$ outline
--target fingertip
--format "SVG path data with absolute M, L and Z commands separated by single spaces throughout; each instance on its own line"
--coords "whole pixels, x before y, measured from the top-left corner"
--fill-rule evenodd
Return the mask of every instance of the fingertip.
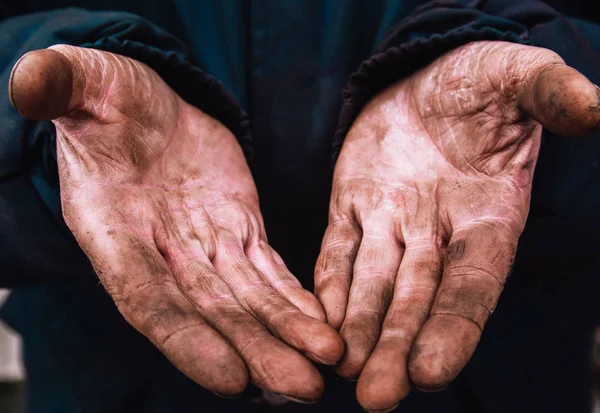
M 338 375 L 344 378 L 349 381 L 358 381 L 362 368 L 362 363 L 358 362 L 354 360 L 349 360 L 345 357 L 342 361 L 336 368 L 335 370 Z
M 429 319 L 421 331 L 410 352 L 408 366 L 409 377 L 413 384 L 421 391 L 432 392 L 443 390 L 451 381 L 455 379 L 467 363 L 474 351 L 481 335 L 481 330 L 474 322 L 461 317 L 449 315 L 439 315 Z
M 64 115 L 68 112 L 69 104 L 71 99 L 73 84 L 73 75 L 70 63 L 61 53 L 50 49 L 43 49 L 30 52 L 21 57 L 12 70 L 9 82 L 9 94 L 10 102 L 20 114 L 29 119 L 36 120 L 52 120 Z
M 344 339 L 346 346 L 346 350 L 341 361 L 340 361 L 335 370 L 337 374 L 350 381 L 355 381 L 359 378 L 367 360 L 368 355 L 366 355 L 360 344 L 353 340 L 346 337 Z
M 246 370 L 238 369 L 233 368 L 230 373 L 221 380 L 210 387 L 211 391 L 220 397 L 225 398 L 235 398 L 240 396 L 246 388 L 249 383 L 248 375 Z
M 558 135 L 574 137 L 581 137 L 597 131 L 600 126 L 600 89 L 578 71 L 566 65 L 552 65 L 540 73 L 535 81 L 533 89 L 533 106 L 529 112 L 537 120 L 548 130 Z
M 359 379 L 356 392 L 359 404 L 368 412 L 385 412 L 390 411 L 397 407 L 400 401 L 404 399 L 410 392 L 411 386 L 406 370 L 406 366 L 405 353 L 400 352 L 395 348 L 377 348 L 367 363 Z
M 369 413 L 386 413 L 392 411 L 398 407 L 400 403 L 394 400 L 394 397 L 390 398 L 383 394 L 380 389 L 375 388 L 372 386 L 367 390 L 363 385 L 363 389 L 357 386 L 357 394 L 356 392 L 357 401 L 364 410 Z M 361 382 L 359 379 L 359 386 Z
M 164 344 L 158 347 L 178 369 L 192 380 L 208 390 L 226 397 L 235 397 L 244 391 L 250 380 L 248 370 L 245 363 L 236 351 L 215 331 L 206 326 L 201 328 L 185 330 L 178 334 L 173 335 L 168 342 L 168 346 Z
M 343 358 L 345 350 L 344 342 L 338 334 L 335 331 L 334 334 L 329 334 L 329 337 L 325 337 L 321 342 L 321 346 L 317 349 L 315 353 L 311 352 L 307 353 L 312 360 L 322 364 L 334 366 Z
M 336 367 L 335 372 L 342 377 L 350 381 L 357 381 L 361 375 L 366 364 L 368 358 L 370 354 L 370 350 L 365 348 L 355 341 L 346 341 L 346 351 L 342 359 Z
M 309 404 L 317 402 L 324 395 L 324 383 L 323 379 L 313 364 L 299 354 L 297 352 L 298 358 L 302 358 L 303 363 L 298 363 L 298 369 L 290 368 L 290 371 L 296 376 L 293 384 L 289 388 L 289 390 L 279 392 L 282 396 L 292 400 L 297 400 Z M 300 373 L 304 370 L 304 374 Z
M 327 319 L 325 312 L 321 304 L 317 298 L 313 295 L 307 291 L 305 291 L 306 298 L 305 301 L 304 310 L 300 309 L 306 314 L 322 322 L 326 323 Z
M 415 351 L 419 354 L 413 357 L 411 352 L 411 357 L 408 370 L 411 380 L 417 389 L 426 392 L 434 392 L 443 390 L 453 378 L 450 371 L 445 365 L 445 361 L 439 352 L 431 351 L 423 351 L 421 347 Z
M 354 314 L 346 319 L 340 333 L 346 345 L 346 351 L 342 360 L 336 369 L 337 373 L 349 380 L 357 379 L 371 356 L 376 346 L 381 332 L 379 316 L 377 313 L 369 312 L 362 312 L 358 314 Z
M 360 405 L 366 412 L 373 413 L 385 413 L 394 410 L 399 404 L 395 397 L 390 397 L 383 392 L 378 386 L 366 385 L 361 386 L 361 380 L 359 380 L 359 384 L 357 386 L 357 392 L 356 394 L 357 400 Z
M 245 357 L 248 364 L 252 382 L 257 386 L 267 391 L 278 394 L 286 398 L 302 400 L 305 404 L 315 402 L 322 397 L 324 390 L 324 382 L 316 367 L 304 356 L 273 337 L 270 337 L 261 344 L 263 348 L 255 350 L 257 355 L 251 358 Z
M 330 326 L 320 321 L 313 320 L 313 326 L 307 334 L 312 339 L 310 343 L 310 349 L 305 352 L 306 355 L 315 362 L 327 365 L 335 365 L 341 360 L 344 355 L 345 347 L 342 337 Z
M 313 318 L 322 322 L 326 322 L 326 317 L 324 309 L 316 297 L 308 291 L 298 287 L 294 287 L 295 291 L 284 294 L 296 307 L 305 314 Z
M 230 351 L 234 354 L 225 354 L 221 357 L 215 360 L 215 364 L 222 373 L 215 377 L 222 377 L 210 387 L 213 391 L 223 396 L 232 397 L 237 397 L 245 390 L 249 383 L 250 379 L 248 371 L 246 366 L 242 359 L 234 351 Z

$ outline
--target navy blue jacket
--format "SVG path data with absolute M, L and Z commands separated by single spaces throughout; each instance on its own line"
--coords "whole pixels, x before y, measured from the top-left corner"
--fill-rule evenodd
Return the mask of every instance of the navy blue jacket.
M 306 288 L 312 288 L 313 268 L 325 227 L 334 156 L 361 107 L 380 90 L 454 48 L 475 40 L 505 40 L 550 48 L 593 81 L 600 84 L 600 16 L 594 0 L 442 0 L 431 2 L 412 0 L 240 0 L 210 1 L 178 0 L 25 0 L 0 3 L 0 85 L 7 85 L 12 65 L 25 52 L 63 42 L 126 55 L 150 65 L 186 100 L 224 123 L 237 137 L 250 160 L 270 241 Z M 3 317 L 24 336 L 31 412 L 130 412 L 261 411 L 265 406 L 247 404 L 254 390 L 236 401 L 219 401 L 179 374 L 147 341 L 124 322 L 94 276 L 89 263 L 65 225 L 61 215 L 53 124 L 23 120 L 10 105 L 5 86 L 0 92 L 0 286 L 18 287 L 3 310 Z M 470 365 L 449 389 L 436 395 L 412 395 L 400 408 L 449 412 L 585 411 L 589 402 L 586 366 L 588 334 L 593 324 L 600 319 L 599 286 L 600 206 L 600 141 L 596 135 L 574 141 L 545 133 L 534 182 L 531 213 L 518 252 L 514 273 Z M 357 409 L 352 384 L 337 380 L 327 369 L 326 398 L 313 409 Z

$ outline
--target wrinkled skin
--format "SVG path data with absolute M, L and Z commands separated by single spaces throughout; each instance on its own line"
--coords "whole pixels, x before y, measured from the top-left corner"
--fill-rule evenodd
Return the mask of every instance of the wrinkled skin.
M 53 119 L 57 129 L 57 151 L 63 216 L 104 286 L 127 321 L 154 343 L 185 374 L 204 387 L 226 396 L 240 393 L 250 380 L 260 387 L 298 401 L 311 402 L 319 398 L 323 390 L 322 378 L 308 359 L 333 365 L 343 356 L 343 343 L 336 331 L 325 323 L 324 313 L 316 298 L 301 286 L 267 242 L 254 183 L 241 150 L 233 135 L 220 123 L 180 99 L 152 69 L 136 61 L 104 52 L 61 45 L 26 55 L 15 67 L 10 86 L 11 101 L 24 116 L 35 119 Z
M 342 376 L 358 380 L 357 397 L 362 406 L 369 411 L 388 411 L 409 393 L 412 384 L 424 390 L 439 390 L 458 375 L 474 351 L 489 315 L 493 312 L 513 262 L 519 237 L 524 228 L 528 213 L 534 169 L 540 146 L 542 126 L 562 135 L 582 135 L 594 130 L 600 121 L 598 89 L 550 50 L 501 42 L 475 42 L 452 51 L 421 70 L 391 86 L 370 101 L 354 123 L 345 140 L 335 170 L 329 220 L 315 274 L 316 293 L 323 304 L 329 323 L 340 330 L 346 344 L 346 354 L 337 369 Z
M 377 95 L 364 109 L 348 135 L 336 167 L 330 219 L 316 271 L 316 288 L 325 312 L 312 295 L 304 291 L 266 240 L 255 187 L 237 142 L 224 126 L 181 100 L 150 68 L 133 60 L 103 52 L 64 46 L 29 53 L 16 65 L 10 84 L 11 101 L 24 116 L 33 119 L 53 119 L 57 129 L 57 147 L 64 218 L 125 318 L 156 345 L 183 372 L 205 388 L 227 395 L 239 393 L 250 379 L 263 388 L 300 401 L 315 401 L 323 391 L 322 379 L 307 358 L 333 365 L 343 356 L 343 342 L 323 320 L 340 329 L 348 349 L 337 370 L 347 378 L 358 378 L 358 400 L 369 411 L 391 410 L 414 386 L 433 391 L 456 377 L 473 352 L 482 329 L 502 290 L 527 216 L 533 171 L 539 148 L 541 125 L 562 135 L 584 135 L 598 124 L 598 89 L 549 50 L 496 42 L 478 42 L 457 49 Z

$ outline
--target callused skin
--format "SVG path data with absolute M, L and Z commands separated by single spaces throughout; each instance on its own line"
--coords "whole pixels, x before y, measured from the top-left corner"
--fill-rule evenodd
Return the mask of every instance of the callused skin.
M 185 374 L 205 388 L 224 395 L 234 395 L 242 391 L 250 380 L 265 389 L 298 401 L 315 402 L 323 392 L 323 380 L 309 359 L 333 365 L 343 356 L 343 343 L 337 332 L 325 323 L 324 312 L 315 297 L 303 289 L 275 251 L 267 243 L 254 182 L 236 139 L 222 124 L 183 101 L 152 69 L 132 59 L 100 51 L 62 45 L 29 53 L 16 64 L 10 84 L 10 95 L 14 106 L 29 119 L 52 119 L 57 128 L 57 153 L 63 215 L 74 236 L 91 261 L 101 281 L 127 321 L 147 337 Z
M 316 270 L 316 289 L 325 311 L 311 294 L 303 290 L 266 239 L 254 184 L 236 139 L 223 125 L 180 99 L 149 67 L 130 59 L 104 52 L 61 45 L 28 54 L 16 64 L 10 84 L 11 101 L 24 116 L 33 119 L 52 119 L 57 128 L 57 150 L 64 218 L 125 318 L 149 339 L 183 372 L 205 388 L 227 395 L 239 393 L 250 379 L 261 387 L 299 401 L 315 401 L 323 391 L 322 379 L 307 358 L 332 365 L 341 360 L 345 345 L 332 327 L 339 328 L 348 348 L 337 370 L 346 377 L 358 379 L 358 400 L 369 411 L 385 411 L 394 407 L 414 386 L 435 391 L 453 379 L 469 359 L 501 291 L 527 217 L 532 178 L 543 126 L 562 135 L 583 135 L 599 123 L 598 89 L 549 50 L 498 42 L 478 42 L 459 48 L 384 91 L 367 105 L 349 132 L 336 167 L 329 224 Z
M 559 135 L 580 136 L 595 130 L 600 121 L 598 89 L 577 71 L 565 65 L 561 57 L 546 49 L 502 42 L 475 42 L 454 50 L 379 94 L 364 108 L 348 133 L 336 166 L 331 199 L 329 222 L 315 274 L 316 293 L 325 308 L 328 322 L 340 330 L 346 344 L 346 354 L 337 369 L 345 378 L 358 379 L 357 398 L 365 410 L 382 412 L 394 408 L 413 386 L 426 390 L 439 390 L 455 378 L 471 357 L 487 319 L 493 311 L 511 267 L 528 214 L 533 174 L 540 146 L 542 125 Z

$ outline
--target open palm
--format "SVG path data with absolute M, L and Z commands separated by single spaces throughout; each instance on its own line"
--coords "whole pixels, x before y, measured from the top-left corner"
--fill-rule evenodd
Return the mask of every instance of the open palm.
M 148 67 L 138 61 L 104 52 L 61 45 L 46 50 L 29 53 L 15 67 L 11 83 L 11 100 L 26 117 L 55 119 L 63 217 L 124 317 L 159 348 L 180 370 L 204 387 L 225 395 L 242 392 L 249 379 L 263 388 L 296 400 L 313 401 L 323 392 L 322 378 L 308 359 L 333 365 L 341 358 L 344 346 L 336 332 L 324 322 L 323 310 L 315 297 L 303 289 L 267 242 L 255 186 L 241 150 L 233 135 L 222 124 L 183 101 Z
M 525 226 L 529 208 L 532 180 L 541 140 L 542 125 L 562 135 L 582 135 L 594 129 L 600 120 L 597 89 L 582 75 L 565 65 L 561 58 L 549 50 L 501 42 L 476 42 L 450 52 L 425 68 L 381 92 L 363 109 L 345 140 L 335 171 L 330 209 L 330 220 L 316 269 L 316 290 L 332 326 L 339 328 L 348 348 L 337 372 L 348 378 L 358 378 L 357 397 L 367 410 L 382 411 L 391 409 L 410 391 L 411 383 L 427 391 L 442 388 L 460 372 L 474 351 L 488 317 L 494 309 L 515 256 L 518 239 Z

